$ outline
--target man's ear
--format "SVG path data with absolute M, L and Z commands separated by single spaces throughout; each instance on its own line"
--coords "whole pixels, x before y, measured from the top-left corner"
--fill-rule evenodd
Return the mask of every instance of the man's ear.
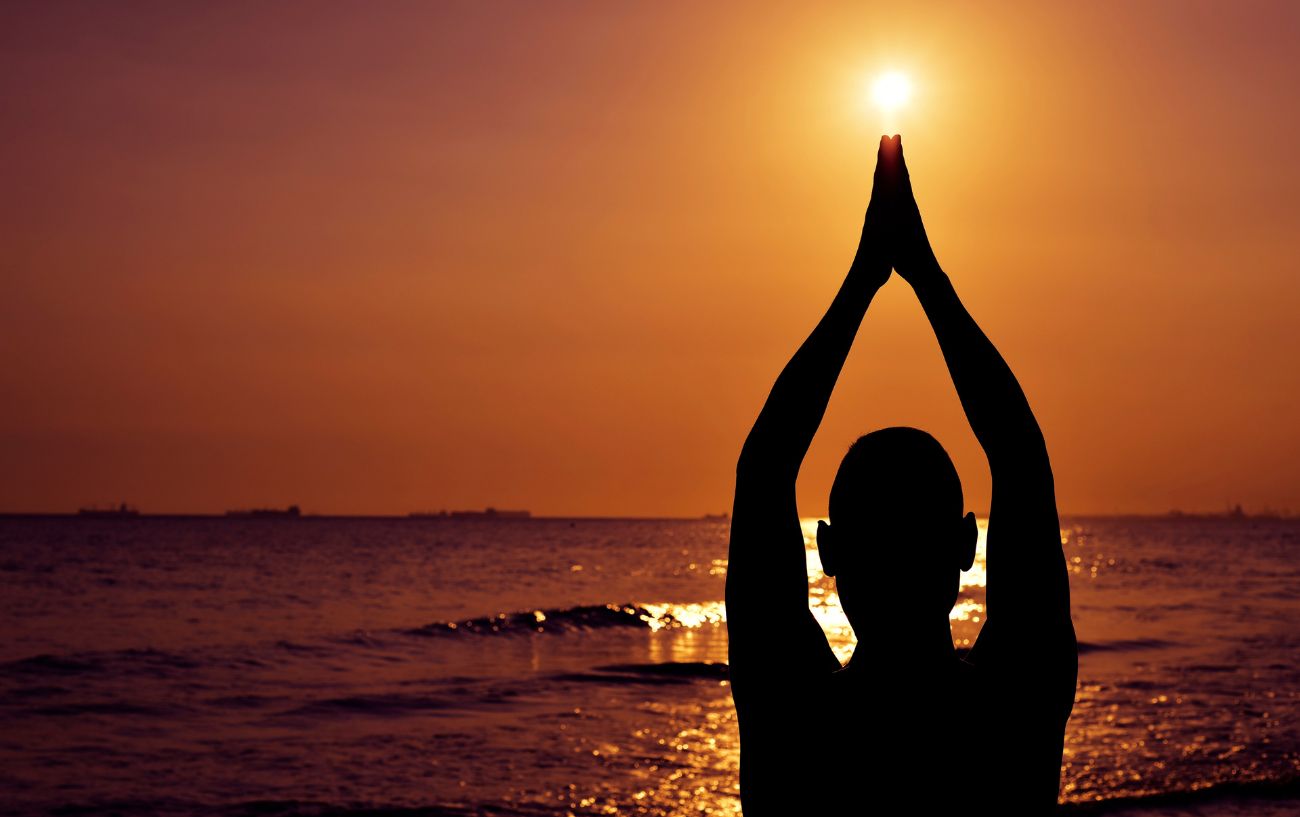
M 963 571 L 969 570 L 973 565 L 978 537 L 978 529 L 974 512 L 968 512 L 960 523 L 956 541 L 959 568 Z
M 823 572 L 829 577 L 834 577 L 836 569 L 833 542 L 832 528 L 825 521 L 817 520 L 816 541 Z

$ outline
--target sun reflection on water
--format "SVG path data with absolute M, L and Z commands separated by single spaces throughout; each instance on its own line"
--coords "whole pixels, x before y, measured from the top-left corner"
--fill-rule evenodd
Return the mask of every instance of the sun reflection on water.
M 801 519 L 809 587 L 809 609 L 823 629 L 833 651 L 841 661 L 847 661 L 856 645 L 856 637 L 846 616 L 833 580 L 824 573 L 816 547 L 815 539 L 817 518 Z M 986 582 L 985 558 L 987 535 L 987 520 L 982 519 L 977 522 L 978 534 L 975 560 L 970 570 L 963 572 L 960 582 L 960 595 L 950 614 L 954 629 L 954 643 L 959 646 L 970 646 L 984 618 L 983 592 Z M 635 612 L 653 632 L 691 630 L 724 624 L 726 620 L 725 604 L 719 600 L 699 603 L 642 602 L 626 611 Z M 715 559 L 710 566 L 710 573 L 724 575 L 727 565 L 726 559 Z
M 856 647 L 857 639 L 847 618 L 833 579 L 824 574 L 815 542 L 817 518 L 801 519 L 809 588 L 808 602 L 810 611 L 821 626 L 834 653 L 841 662 L 848 661 Z M 986 617 L 984 598 L 986 583 L 987 519 L 978 519 L 976 553 L 971 569 L 961 574 L 959 597 L 949 615 L 956 647 L 968 647 L 973 644 Z M 700 603 L 642 602 L 626 611 L 638 615 L 653 632 L 676 631 L 687 637 L 691 631 L 726 624 L 726 610 L 723 601 L 719 600 Z M 1099 556 L 1092 564 L 1079 564 L 1077 559 L 1069 565 L 1073 573 L 1089 571 L 1095 579 L 1098 568 L 1107 566 L 1106 557 Z M 714 559 L 708 571 L 715 575 L 725 575 L 727 563 L 726 559 Z M 1062 542 L 1070 542 L 1072 530 L 1061 531 Z
M 734 711 L 730 706 L 728 682 L 722 679 L 717 688 L 721 695 L 695 712 L 679 703 L 645 703 L 651 709 L 662 707 L 670 729 L 650 729 L 639 736 L 680 766 L 665 776 L 662 761 L 634 771 L 642 779 L 629 804 L 637 812 L 661 814 L 739 814 L 739 803 L 734 774 L 740 759 L 735 736 Z M 650 656 L 653 661 L 725 660 L 725 641 L 717 642 L 712 631 L 726 623 L 726 609 L 722 600 L 699 603 L 657 601 L 639 603 L 623 612 L 634 612 L 651 630 Z M 834 654 L 844 663 L 851 657 L 857 641 L 843 608 L 834 580 L 824 574 L 815 544 L 816 519 L 801 520 L 807 568 L 809 609 L 825 632 Z M 984 617 L 985 560 L 987 521 L 979 520 L 976 562 L 961 578 L 961 594 L 950 615 L 956 646 L 970 646 Z M 594 801 L 578 811 L 615 813 L 616 803 Z M 725 575 L 727 560 L 712 560 L 708 572 L 719 577 Z M 598 757 L 612 763 L 618 757 L 605 750 Z

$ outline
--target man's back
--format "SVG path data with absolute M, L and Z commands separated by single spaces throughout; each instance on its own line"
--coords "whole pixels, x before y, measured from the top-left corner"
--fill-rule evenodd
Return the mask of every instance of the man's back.
M 825 710 L 832 715 L 835 745 L 826 747 L 833 755 L 828 764 L 825 795 L 838 813 L 854 813 L 878 800 L 902 796 L 924 810 L 953 806 L 964 800 L 979 799 L 971 781 L 984 779 L 981 753 L 973 751 L 984 733 L 983 710 L 968 705 L 976 699 L 978 683 L 975 668 L 955 658 L 950 662 L 927 666 L 851 666 L 830 676 L 825 684 Z
M 1056 805 L 1062 728 L 1073 698 L 1073 687 L 1060 686 L 1055 693 L 1018 700 L 993 673 L 955 656 L 949 661 L 927 665 L 889 666 L 876 660 L 867 666 L 853 665 L 830 675 L 810 693 L 825 715 L 825 740 L 819 742 L 825 752 L 823 798 L 839 812 L 848 814 L 870 805 L 875 798 L 903 796 L 925 810 L 982 807 L 1001 810 L 1011 803 L 1023 803 L 1039 813 Z M 1048 763 L 1033 763 L 1039 757 L 1050 758 Z

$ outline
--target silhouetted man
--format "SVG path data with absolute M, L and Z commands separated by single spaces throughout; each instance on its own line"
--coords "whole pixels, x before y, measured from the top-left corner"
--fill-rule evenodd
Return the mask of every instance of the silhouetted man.
M 856 258 L 825 315 L 779 376 L 738 458 L 726 593 L 731 675 L 741 737 L 740 785 L 744 814 L 954 813 L 1041 814 L 1054 810 L 1058 794 L 1064 727 L 1071 711 L 1077 675 L 1077 651 L 1051 469 L 1042 433 L 1011 370 L 965 309 L 931 251 L 910 184 L 898 136 L 882 138 L 872 193 Z M 829 497 L 830 524 L 818 523 L 817 550 L 860 642 L 847 666 L 841 667 L 809 609 L 805 554 L 795 497 L 796 477 L 870 301 L 893 267 L 912 286 L 934 330 L 966 415 L 988 459 L 993 481 L 987 556 L 987 614 L 976 644 L 963 659 L 954 650 L 949 621 L 963 571 L 973 563 L 977 536 L 974 513 L 964 513 L 961 484 L 948 454 L 932 436 L 912 428 L 888 428 L 862 436 L 844 456 Z

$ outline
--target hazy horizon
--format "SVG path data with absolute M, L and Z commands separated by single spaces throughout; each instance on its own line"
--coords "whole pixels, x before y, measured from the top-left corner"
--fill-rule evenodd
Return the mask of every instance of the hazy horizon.
M 532 509 L 486 505 L 459 507 L 414 508 L 404 511 L 342 511 L 314 509 L 298 505 L 302 517 L 352 517 L 407 518 L 414 514 L 437 518 L 442 514 L 466 513 L 475 514 L 489 510 L 502 511 L 527 511 L 532 519 L 629 519 L 696 520 L 706 517 L 729 516 L 730 509 L 689 514 L 616 514 L 540 513 Z M 255 510 L 285 510 L 291 505 L 256 504 L 231 508 L 179 509 L 162 510 L 143 507 L 130 502 L 88 503 L 76 507 L 51 509 L 20 509 L 0 508 L 0 517 L 39 516 L 77 516 L 80 509 L 103 510 L 117 510 L 123 503 L 141 516 L 173 516 L 220 517 L 232 512 L 237 514 Z M 1294 518 L 1300 517 L 1289 508 L 1249 507 L 1234 503 L 1223 508 L 1208 510 L 1192 510 L 1177 507 L 1153 512 L 1073 511 L 1064 508 L 1059 512 L 1063 519 L 1097 517 L 1228 517 L 1239 511 L 1251 518 L 1265 517 Z M 801 512 L 800 518 L 804 520 L 827 519 L 829 514 L 824 510 L 819 513 Z M 974 509 L 978 520 L 987 520 L 989 511 L 985 509 Z

